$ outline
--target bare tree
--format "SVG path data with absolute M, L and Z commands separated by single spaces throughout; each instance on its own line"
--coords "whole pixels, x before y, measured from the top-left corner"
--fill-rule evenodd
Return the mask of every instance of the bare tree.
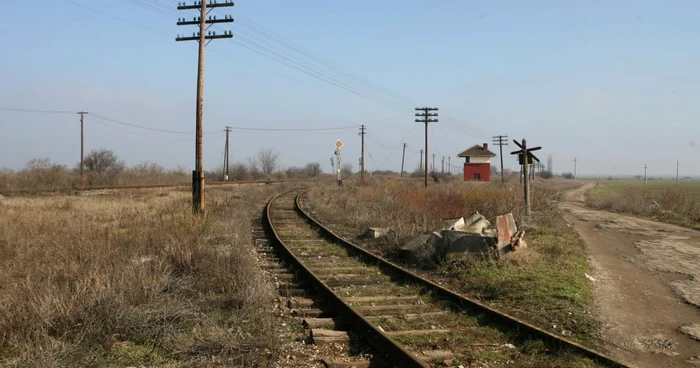
M 313 177 L 321 173 L 322 172 L 321 165 L 320 163 L 316 162 L 311 162 L 313 163 L 308 163 L 305 168 L 306 171 L 308 176 Z
M 88 183 L 92 185 L 99 184 L 112 184 L 120 173 L 124 171 L 126 166 L 124 162 L 118 159 L 118 157 L 110 150 L 102 148 L 98 150 L 93 150 L 85 157 L 84 162 L 85 170 L 88 176 Z
M 258 153 L 252 160 L 254 166 L 267 175 L 271 174 L 277 169 L 278 165 L 279 153 L 275 152 L 274 149 L 261 149 Z

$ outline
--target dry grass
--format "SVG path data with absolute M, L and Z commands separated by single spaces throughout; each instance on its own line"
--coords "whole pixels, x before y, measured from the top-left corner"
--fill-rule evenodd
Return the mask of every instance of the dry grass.
M 212 189 L 208 191 L 209 209 L 206 218 L 191 215 L 188 191 L 136 191 L 102 195 L 4 199 L 0 201 L 0 351 L 0 365 L 10 367 L 129 366 L 225 366 L 248 365 L 256 360 L 255 349 L 265 347 L 274 348 L 275 337 L 270 312 L 273 287 L 264 279 L 250 247 L 251 220 L 260 213 L 262 202 L 280 187 L 267 186 Z
M 584 247 L 577 235 L 568 228 L 559 211 L 549 201 L 557 196 L 558 189 L 567 188 L 572 184 L 545 181 L 536 184 L 533 190 L 533 215 L 526 226 L 530 229 L 525 236 L 530 247 L 498 260 L 472 256 L 452 257 L 447 262 L 426 270 L 413 269 L 467 295 L 480 299 L 556 333 L 566 330 L 571 331 L 576 340 L 591 342 L 596 334 L 597 324 L 587 311 L 591 298 L 590 286 L 584 274 L 588 269 Z M 434 230 L 442 219 L 467 215 L 477 210 L 493 223 L 497 215 L 513 212 L 516 219 L 520 219 L 523 213 L 521 189 L 516 179 L 503 186 L 499 184 L 470 184 L 457 181 L 445 184 L 431 185 L 426 191 L 419 182 L 407 180 L 392 180 L 376 181 L 364 186 L 347 186 L 342 189 L 334 186 L 316 187 L 310 191 L 308 201 L 317 216 L 341 234 L 377 253 L 398 262 L 398 249 L 405 241 L 427 230 Z M 360 235 L 370 226 L 387 227 L 396 233 L 391 236 L 374 240 L 363 239 Z
M 676 186 L 674 181 L 654 180 L 645 185 L 642 180 L 615 180 L 601 183 L 596 189 L 587 195 L 587 204 L 595 208 L 650 217 L 663 221 L 693 228 L 700 229 L 700 180 L 687 180 L 682 182 L 680 186 Z

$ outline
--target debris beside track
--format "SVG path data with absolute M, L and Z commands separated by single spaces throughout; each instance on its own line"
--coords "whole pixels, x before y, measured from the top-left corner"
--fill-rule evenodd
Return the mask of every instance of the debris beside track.
M 404 261 L 419 266 L 428 266 L 442 263 L 452 255 L 457 255 L 466 253 L 481 254 L 497 258 L 527 246 L 524 238 L 525 234 L 524 230 L 518 230 L 512 213 L 496 217 L 496 228 L 492 227 L 490 222 L 477 211 L 465 218 L 464 217 L 445 219 L 441 224 L 439 228 L 432 232 L 419 235 L 406 243 L 401 247 L 400 254 Z

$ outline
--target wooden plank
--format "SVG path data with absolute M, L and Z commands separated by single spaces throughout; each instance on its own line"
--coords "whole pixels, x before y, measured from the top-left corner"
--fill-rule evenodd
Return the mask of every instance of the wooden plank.
M 314 308 L 308 308 L 304 309 L 293 309 L 292 314 L 296 316 L 307 317 L 312 317 L 317 318 L 327 315 L 322 310 Z
M 388 319 L 396 319 L 411 320 L 428 318 L 435 317 L 444 316 L 452 313 L 451 312 L 445 311 L 437 311 L 435 312 L 414 313 L 410 314 L 400 314 L 378 315 L 369 316 L 365 317 L 369 320 Z
M 287 297 L 303 297 L 307 295 L 304 289 L 284 289 L 280 288 L 278 293 L 282 296 Z
M 361 285 L 375 285 L 387 282 L 389 281 L 385 279 L 372 279 L 366 280 L 358 279 L 352 280 L 329 280 L 324 282 L 330 287 L 337 287 Z
M 335 321 L 331 318 L 319 318 L 307 317 L 303 319 L 302 324 L 305 328 L 309 329 L 328 328 L 333 328 L 335 325 Z
M 428 305 L 422 304 L 418 305 L 410 304 L 400 304 L 396 305 L 392 305 L 370 306 L 358 306 L 354 308 L 363 314 L 369 316 L 373 315 L 392 314 L 403 314 L 404 311 L 409 310 L 423 309 L 429 306 Z
M 351 297 L 343 298 L 344 301 L 353 303 L 358 302 L 380 302 L 394 300 L 413 300 L 418 299 L 422 296 L 418 295 L 411 295 L 409 296 L 367 296 Z
M 314 344 L 319 345 L 324 345 L 334 343 L 349 343 L 349 337 L 346 331 L 339 331 L 324 329 L 311 329 L 311 336 Z

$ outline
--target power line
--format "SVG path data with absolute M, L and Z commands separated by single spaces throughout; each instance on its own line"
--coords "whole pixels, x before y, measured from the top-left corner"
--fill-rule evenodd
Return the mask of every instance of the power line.
M 35 113 L 61 114 L 73 114 L 77 112 L 75 111 L 59 110 L 48 110 L 30 109 L 12 108 L 0 107 L 0 111 L 16 112 Z
M 165 129 L 156 128 L 140 125 L 129 123 L 111 118 L 94 113 L 91 113 L 91 116 L 95 118 L 107 121 L 118 124 L 132 127 L 142 129 L 161 132 L 175 134 L 182 134 L 191 135 L 196 133 L 194 132 L 190 132 L 169 130 Z M 216 131 L 217 132 L 204 132 L 204 134 L 217 134 L 220 132 Z

